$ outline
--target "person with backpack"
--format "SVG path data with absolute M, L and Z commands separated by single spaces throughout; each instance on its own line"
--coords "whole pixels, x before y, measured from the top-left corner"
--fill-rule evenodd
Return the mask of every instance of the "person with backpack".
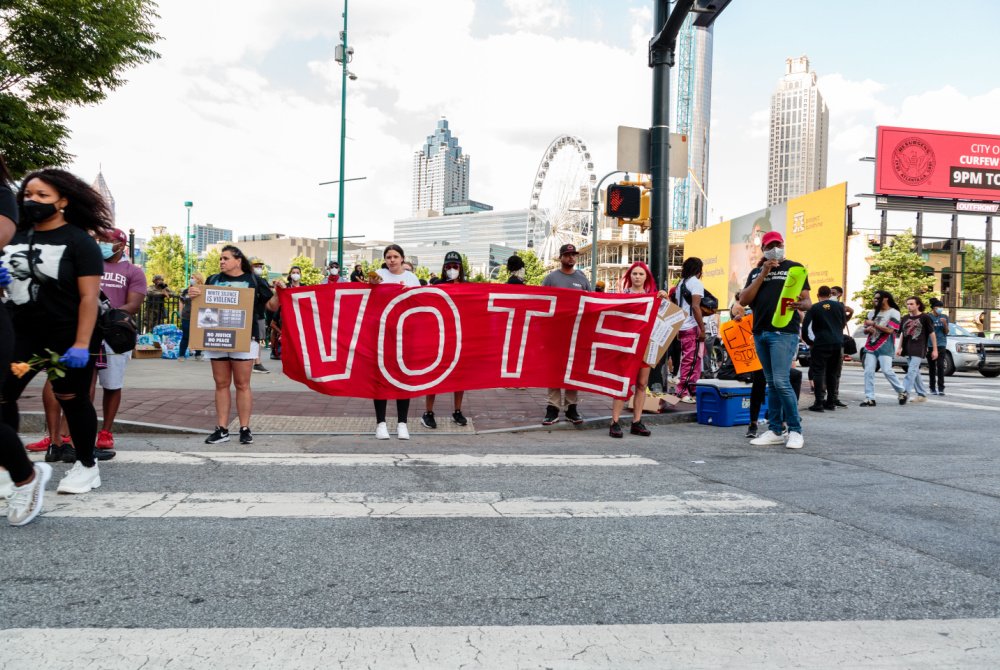
M 679 370 L 675 371 L 677 381 L 675 393 L 683 403 L 695 404 L 696 383 L 700 378 L 702 370 L 702 360 L 705 338 L 704 317 L 701 304 L 706 292 L 701 279 L 704 264 L 698 256 L 685 259 L 682 268 L 681 279 L 674 293 L 675 302 L 684 312 L 686 316 L 677 337 L 681 350 L 681 358 Z
M 252 367 L 259 354 L 261 333 L 253 320 L 254 315 L 262 313 L 264 309 L 275 311 L 279 305 L 278 296 L 255 274 L 249 261 L 240 249 L 232 245 L 226 245 L 221 249 L 219 273 L 210 276 L 206 281 L 206 285 L 240 288 L 251 288 L 255 289 L 253 310 L 249 316 L 254 327 L 249 351 L 243 352 L 216 350 L 206 350 L 203 355 L 211 361 L 215 390 L 216 430 L 204 441 L 209 444 L 228 442 L 230 438 L 228 427 L 232 402 L 230 388 L 235 387 L 237 412 L 240 424 L 239 443 L 246 445 L 254 442 L 250 424 L 253 400 L 251 388 Z M 188 294 L 193 300 L 202 294 L 202 286 L 191 286 Z M 276 282 L 277 288 L 285 288 L 282 282 Z

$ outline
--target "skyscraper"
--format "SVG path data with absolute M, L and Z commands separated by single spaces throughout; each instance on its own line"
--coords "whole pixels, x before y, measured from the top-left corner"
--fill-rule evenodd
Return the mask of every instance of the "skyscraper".
M 111 192 L 103 175 L 103 172 L 99 170 L 99 172 L 92 185 L 92 188 L 100 194 L 105 201 L 109 209 L 112 216 L 112 222 L 114 222 L 116 217 L 115 207 L 115 200 Z
M 767 202 L 769 206 L 826 187 L 829 124 L 829 112 L 818 89 L 816 72 L 810 71 L 808 57 L 786 58 L 786 72 L 773 96 L 771 104 Z
M 443 214 L 446 206 L 469 200 L 469 155 L 463 155 L 457 138 L 452 135 L 445 118 L 440 118 L 433 134 L 428 136 L 421 150 L 415 153 L 413 167 L 413 215 L 426 215 L 428 211 L 433 211 L 437 216 Z

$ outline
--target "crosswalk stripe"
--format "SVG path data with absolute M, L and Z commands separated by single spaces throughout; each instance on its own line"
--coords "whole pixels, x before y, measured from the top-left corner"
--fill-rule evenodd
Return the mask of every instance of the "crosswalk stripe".
M 414 467 L 629 467 L 661 464 L 656 460 L 636 455 L 620 454 L 428 454 L 279 453 L 133 451 L 118 451 L 113 463 L 122 464 L 199 465 L 210 464 L 280 466 L 381 466 Z M 43 460 L 44 453 L 32 454 L 34 460 Z
M 772 512 L 779 506 L 776 502 L 746 494 L 723 492 L 689 491 L 676 495 L 651 496 L 633 500 L 607 501 L 578 501 L 531 497 L 507 499 L 499 492 L 420 492 L 405 494 L 284 492 L 280 493 L 184 492 L 132 492 L 94 493 L 82 496 L 47 496 L 45 517 L 108 518 L 399 518 L 578 518 L 753 514 Z
M 846 667 L 997 667 L 1000 662 L 1000 619 L 805 621 L 679 624 L 337 628 L 208 628 L 168 629 L 114 628 L 16 629 L 0 630 L 0 640 L 9 667 L 59 669 L 89 667 L 209 667 L 218 670 L 279 666 L 285 670 L 320 667 L 393 669 L 483 667 L 501 669 L 549 667 L 596 668 L 729 667 L 733 668 Z
M 978 410 L 1000 412 L 1000 407 L 995 407 L 970 403 L 950 402 L 936 398 L 932 398 L 927 401 L 927 406 L 935 406 L 939 405 Z M 884 394 L 876 394 L 876 399 L 891 400 L 896 401 L 899 396 Z

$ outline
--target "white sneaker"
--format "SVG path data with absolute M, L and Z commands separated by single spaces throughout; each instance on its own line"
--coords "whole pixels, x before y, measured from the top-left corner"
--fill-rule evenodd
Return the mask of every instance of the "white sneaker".
M 801 449 L 804 445 L 802 433 L 798 432 L 790 432 L 784 447 L 791 449 Z
M 8 499 L 13 494 L 15 486 L 7 470 L 0 469 L 0 499 Z
M 390 439 L 390 437 L 387 426 L 386 422 L 378 423 L 375 434 L 376 439 L 381 440 L 386 440 Z
M 403 440 L 409 440 L 410 438 L 407 425 L 406 423 L 399 423 L 397 426 L 397 435 L 398 439 Z
M 756 446 L 762 446 L 781 445 L 785 444 L 785 436 L 774 433 L 770 430 L 768 430 L 756 438 L 751 440 L 749 444 Z
M 685 395 L 679 399 L 681 403 L 682 402 L 688 404 L 695 404 L 697 400 L 693 397 L 689 395 Z
M 926 396 L 920 395 L 919 395 L 914 398 L 911 399 L 910 402 L 915 403 L 926 402 L 927 400 Z
M 96 461 L 94 466 L 89 468 L 84 466 L 80 461 L 76 461 L 73 466 L 60 482 L 57 488 L 57 493 L 66 494 L 79 494 L 86 493 L 101 486 L 100 474 Z
M 42 462 L 34 464 L 34 470 L 35 476 L 33 480 L 23 486 L 13 488 L 13 492 L 8 501 L 8 520 L 11 526 L 22 526 L 33 520 L 42 511 L 45 487 L 51 476 L 53 470 L 49 464 Z

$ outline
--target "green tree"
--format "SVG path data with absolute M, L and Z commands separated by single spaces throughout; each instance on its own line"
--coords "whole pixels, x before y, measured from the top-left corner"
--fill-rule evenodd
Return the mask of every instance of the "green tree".
M 969 244 L 965 248 L 962 283 L 963 295 L 967 297 L 984 295 L 986 283 L 985 266 L 986 254 L 984 248 Z M 992 263 L 993 275 L 991 281 L 991 288 L 994 299 L 1000 295 L 1000 256 L 993 256 Z
M 304 285 L 312 285 L 319 284 L 323 277 L 321 270 L 315 267 L 313 261 L 309 257 L 300 255 L 293 258 L 289 264 L 289 269 L 294 266 L 300 267 L 302 276 L 300 281 Z
M 890 292 L 900 305 L 908 296 L 921 296 L 925 300 L 935 296 L 933 291 L 934 281 L 924 270 L 924 261 L 920 255 L 915 252 L 915 238 L 909 229 L 881 248 L 872 261 L 870 274 L 864 281 L 863 291 L 854 294 L 853 299 L 870 308 L 874 291 L 883 290 Z M 860 309 L 855 317 L 858 322 L 863 322 L 867 317 L 867 309 Z
M 429 282 L 431 273 L 431 270 L 425 266 L 415 266 L 414 269 L 414 273 L 418 278 Z
M 154 275 L 162 275 L 173 292 L 178 293 L 184 288 L 184 247 L 180 235 L 168 234 L 152 237 L 146 247 L 147 261 L 145 269 L 148 284 Z
M 203 274 L 206 281 L 209 276 L 216 274 L 220 272 L 220 263 L 221 253 L 218 248 L 212 248 L 206 252 L 202 258 L 196 262 L 197 271 Z
M 70 130 L 64 125 L 67 106 L 96 104 L 125 82 L 123 75 L 128 69 L 159 57 L 152 46 L 159 37 L 153 30 L 157 5 L 151 0 L 6 0 L 0 3 L 0 104 L 0 141 L 7 163 L 16 177 L 41 166 L 65 164 L 72 158 L 64 148 Z
M 517 252 L 517 255 L 525 262 L 525 284 L 537 286 L 541 284 L 547 272 L 534 250 L 529 249 Z M 496 283 L 506 283 L 510 276 L 505 265 L 498 272 L 496 278 Z

